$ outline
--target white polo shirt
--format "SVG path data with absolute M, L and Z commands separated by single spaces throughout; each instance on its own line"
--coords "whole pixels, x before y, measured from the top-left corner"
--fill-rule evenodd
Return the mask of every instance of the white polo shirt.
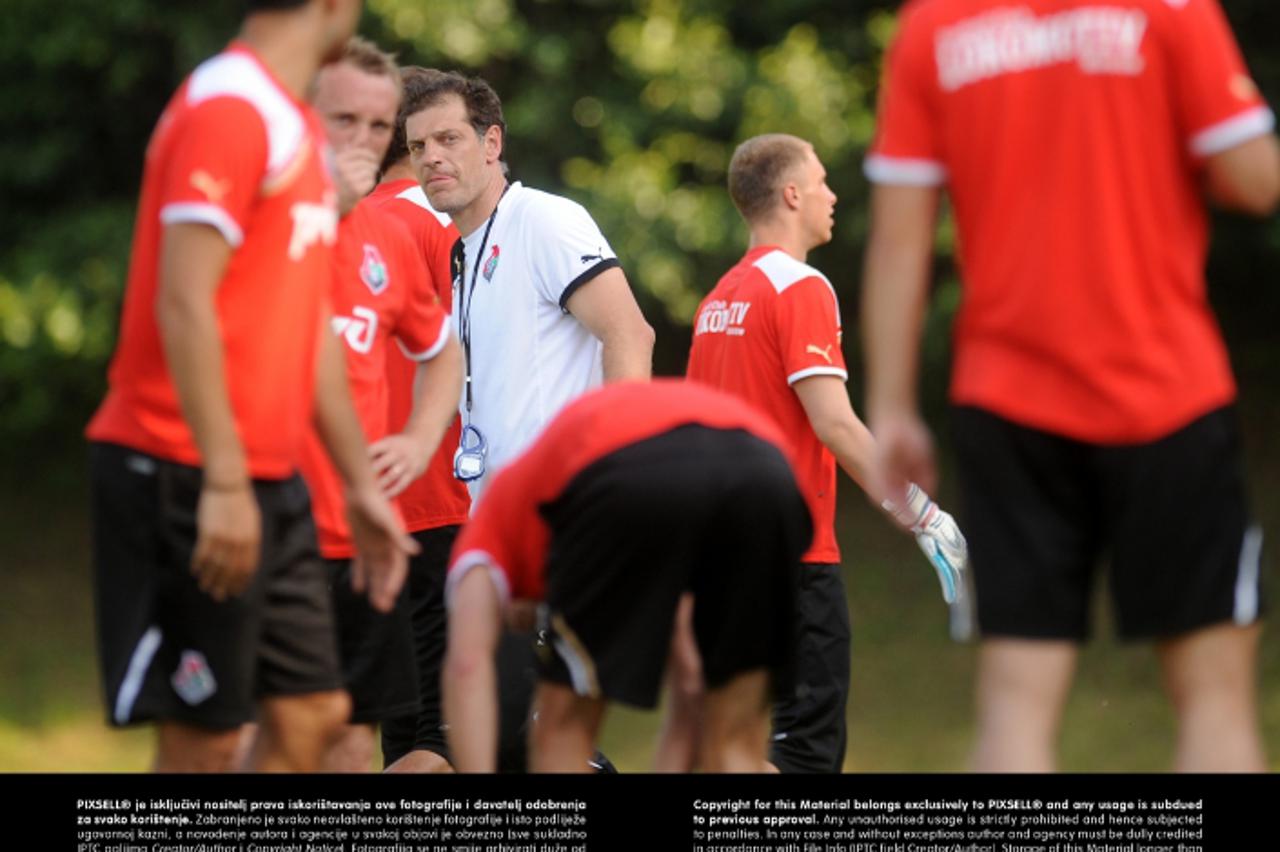
M 488 452 L 485 476 L 469 483 L 473 499 L 478 498 L 491 476 L 526 448 L 567 403 L 602 383 L 602 344 L 564 308 L 575 289 L 620 263 L 587 210 L 572 200 L 522 186 L 518 181 L 509 187 L 499 204 L 486 240 L 489 219 L 463 238 L 464 258 L 454 271 L 454 318 L 460 332 L 469 329 L 472 408 L 468 416 L 465 389 L 459 411 L 486 437 Z

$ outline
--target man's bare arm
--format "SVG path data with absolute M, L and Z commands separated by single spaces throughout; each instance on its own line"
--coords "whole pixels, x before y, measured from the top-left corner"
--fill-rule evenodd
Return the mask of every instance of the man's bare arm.
M 793 387 L 819 440 L 832 452 L 841 468 L 858 484 L 875 504 L 879 505 L 886 495 L 879 493 L 874 484 L 873 469 L 875 454 L 875 442 L 869 430 L 853 410 L 844 381 L 835 375 L 815 375 L 797 381 Z
M 494 658 L 501 627 L 500 596 L 487 567 L 478 566 L 468 571 L 454 590 L 450 604 L 448 624 L 448 647 L 442 673 L 442 711 L 447 728 L 453 766 L 460 772 L 492 772 L 496 770 L 498 727 L 497 685 Z
M 371 606 L 385 612 L 391 609 L 407 575 L 407 554 L 417 553 L 418 547 L 404 532 L 389 503 L 378 488 L 368 458 L 363 432 L 350 398 L 344 358 L 339 341 L 329 330 L 329 322 L 326 317 L 320 335 L 314 420 L 317 432 L 346 487 L 347 512 L 357 556 L 353 564 L 353 587 L 358 592 L 367 590 Z
M 869 423 L 877 441 L 876 488 L 896 502 L 903 502 L 905 481 L 915 481 L 931 493 L 936 488 L 937 478 L 929 434 L 919 415 L 917 398 L 920 331 L 928 292 L 928 280 L 939 191 L 933 187 L 875 185 L 872 192 L 872 223 L 864 268 L 862 329 L 867 360 L 867 391 Z
M 569 298 L 565 308 L 603 343 L 603 373 L 605 382 L 624 380 L 648 380 L 652 373 L 652 355 L 655 337 L 653 329 L 644 318 L 621 269 L 615 267 L 605 270 L 576 290 Z
M 418 365 L 414 386 L 413 408 L 402 432 L 384 437 L 369 447 L 370 457 L 379 485 L 387 496 L 396 496 L 423 474 L 439 446 L 441 439 L 456 416 L 463 379 L 463 355 L 456 339 L 451 334 L 442 350 L 429 360 Z
M 1280 202 L 1280 142 L 1274 134 L 1267 134 L 1247 141 L 1208 158 L 1205 164 L 1206 186 L 1210 199 L 1224 207 L 1261 217 L 1273 213 Z
M 202 590 L 218 600 L 241 593 L 248 584 L 259 562 L 261 521 L 245 454 L 236 426 L 226 379 L 224 353 L 214 300 L 233 250 L 218 229 L 199 223 L 174 223 L 165 227 L 162 238 L 156 317 L 167 363 L 185 420 L 202 455 L 203 483 L 197 511 L 197 539 L 191 566 Z

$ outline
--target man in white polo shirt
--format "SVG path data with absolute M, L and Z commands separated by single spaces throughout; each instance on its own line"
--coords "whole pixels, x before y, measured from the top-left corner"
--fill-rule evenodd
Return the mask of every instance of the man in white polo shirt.
M 604 381 L 649 378 L 654 334 L 640 311 L 612 249 L 586 210 L 574 201 L 508 182 L 503 157 L 505 130 L 500 100 L 485 80 L 445 73 L 405 106 L 407 142 L 413 167 L 433 207 L 450 215 L 462 236 L 454 251 L 454 314 L 467 358 L 467 381 L 461 405 L 464 431 L 455 471 L 477 498 L 493 473 L 520 453 L 565 404 Z
M 453 261 L 453 311 L 466 360 L 466 383 L 461 404 L 463 435 L 455 460 L 455 474 L 467 482 L 475 500 L 496 472 L 523 452 L 568 402 L 607 381 L 649 379 L 654 335 L 641 313 L 612 249 L 586 210 L 570 200 L 508 182 L 503 158 L 505 127 L 500 99 L 485 81 L 447 72 L 422 88 L 407 92 L 402 110 L 411 165 L 433 208 L 449 215 L 463 237 L 455 246 Z M 504 741 L 512 746 L 500 761 L 511 770 L 525 765 L 523 722 L 528 719 L 535 671 L 532 636 L 512 632 L 504 641 L 498 657 L 502 688 Z M 604 772 L 607 762 L 598 754 L 592 767 Z

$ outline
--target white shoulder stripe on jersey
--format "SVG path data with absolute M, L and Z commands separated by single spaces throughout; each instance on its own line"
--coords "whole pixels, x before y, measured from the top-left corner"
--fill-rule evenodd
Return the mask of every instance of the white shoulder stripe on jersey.
M 415 353 L 409 350 L 399 338 L 395 338 L 397 344 L 405 356 L 411 360 L 422 362 L 429 361 L 441 352 L 445 346 L 451 334 L 450 328 L 452 324 L 448 315 L 445 315 L 442 327 L 437 339 L 428 349 L 421 353 Z
M 441 224 L 446 227 L 453 222 L 450 216 L 435 209 L 430 203 L 421 186 L 413 186 L 399 193 L 396 197 L 406 200 L 430 212 Z
M 1263 532 L 1259 526 L 1251 526 L 1246 530 L 1240 551 L 1234 598 L 1233 621 L 1240 626 L 1247 626 L 1257 621 L 1259 605 L 1259 583 L 1260 561 L 1263 542 Z
M 131 719 L 133 707 L 140 692 L 147 672 L 162 640 L 162 632 L 157 626 L 151 626 L 143 635 L 136 646 L 127 667 L 125 676 L 118 690 L 113 715 L 115 721 L 120 724 L 128 723 Z
M 1249 140 L 1270 133 L 1275 125 L 1275 116 L 1267 106 L 1258 106 L 1201 130 L 1192 135 L 1189 145 L 1192 153 L 1201 157 L 1209 157 L 1227 150 Z
M 948 175 L 944 165 L 933 160 L 889 157 L 877 154 L 873 154 L 866 157 L 863 168 L 865 176 L 873 183 L 892 185 L 917 186 L 939 186 L 946 183 Z
M 233 248 L 237 248 L 243 243 L 243 232 L 233 218 L 223 209 L 213 204 L 198 202 L 178 202 L 167 205 L 161 209 L 159 216 L 161 222 L 166 225 L 181 223 L 198 223 L 210 225 L 218 230 Z
M 831 294 L 835 308 L 837 329 L 841 326 L 839 303 L 834 288 L 828 278 L 817 269 L 796 259 L 782 250 L 774 250 L 757 259 L 753 265 L 762 272 L 774 287 L 777 293 L 781 294 L 792 285 L 809 278 L 818 278 L 824 282 Z
M 469 550 L 459 555 L 450 566 L 447 576 L 445 592 L 446 608 L 452 608 L 453 599 L 456 588 L 466 574 L 478 567 L 487 567 L 499 594 L 501 605 L 505 607 L 511 597 L 510 589 L 507 578 L 492 555 L 483 550 Z
M 788 386 L 793 385 L 800 380 L 817 375 L 829 375 L 838 377 L 847 382 L 848 378 L 848 372 L 839 368 L 823 366 L 817 366 L 815 367 L 807 368 L 788 375 L 787 380 Z
M 793 284 L 810 277 L 817 277 L 831 285 L 825 275 L 815 268 L 795 258 L 781 250 L 775 250 L 767 253 L 756 260 L 753 265 L 762 272 L 780 294 Z
M 288 169 L 303 147 L 307 135 L 306 124 L 298 108 L 251 57 L 238 53 L 223 53 L 204 62 L 192 74 L 187 92 L 188 102 L 193 105 L 215 97 L 226 96 L 238 97 L 250 103 L 261 116 L 267 132 L 269 147 L 266 184 Z

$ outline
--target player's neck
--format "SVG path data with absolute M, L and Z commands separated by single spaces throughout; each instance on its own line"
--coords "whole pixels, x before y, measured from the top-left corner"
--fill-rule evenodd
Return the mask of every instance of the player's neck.
M 406 179 L 417 180 L 407 158 L 399 161 L 387 168 L 381 178 L 380 183 L 389 183 Z
M 807 258 L 808 251 L 812 248 L 804 237 L 799 233 L 799 229 L 792 227 L 788 222 L 774 221 L 757 223 L 751 226 L 749 248 L 754 249 L 763 246 L 776 246 L 795 259 L 804 262 Z
M 275 13 L 254 13 L 246 18 L 238 38 L 250 48 L 262 63 L 285 89 L 298 100 L 305 100 L 311 83 L 321 64 L 319 37 L 314 27 L 297 12 L 279 12 Z
M 506 177 L 499 169 L 495 169 L 485 189 L 465 208 L 452 215 L 453 223 L 464 237 L 468 237 L 484 224 L 494 212 L 507 187 Z

